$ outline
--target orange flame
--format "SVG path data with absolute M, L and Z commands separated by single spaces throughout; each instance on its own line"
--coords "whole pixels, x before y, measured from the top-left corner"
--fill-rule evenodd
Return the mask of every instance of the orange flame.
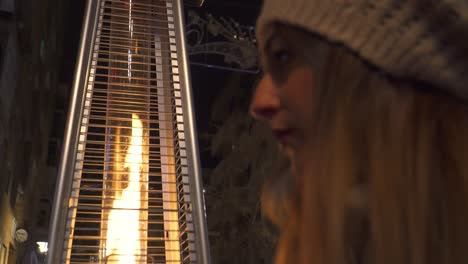
M 143 171 L 144 156 L 143 141 L 143 125 L 141 120 L 136 114 L 132 114 L 132 128 L 130 144 L 127 150 L 124 164 L 124 168 L 128 169 L 128 184 L 126 188 L 121 191 L 119 197 L 115 197 L 112 209 L 109 214 L 108 221 L 108 227 L 106 239 L 106 263 L 129 264 L 141 263 L 143 260 L 143 250 L 141 246 L 141 224 L 142 186 L 141 174 Z

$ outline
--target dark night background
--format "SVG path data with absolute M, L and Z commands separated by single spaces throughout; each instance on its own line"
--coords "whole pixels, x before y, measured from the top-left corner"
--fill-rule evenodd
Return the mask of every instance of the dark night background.
M 86 0 L 0 0 L 0 213 L 0 264 L 12 263 L 23 258 L 37 241 L 46 241 L 57 167 L 68 107 L 69 94 L 72 84 Z M 259 74 L 191 64 L 191 75 L 203 173 L 212 259 L 212 263 L 270 263 L 275 237 L 267 221 L 262 219 L 259 204 L 259 195 L 262 182 L 274 160 L 274 148 L 266 130 L 249 117 L 247 111 L 251 93 Z M 253 27 L 261 5 L 261 0 L 206 0 L 202 7 L 186 6 L 186 15 L 190 9 L 204 18 L 208 13 L 217 18 L 221 17 L 230 18 L 242 25 Z M 21 244 L 15 242 L 10 230 L 24 227 L 30 234 L 28 241 Z

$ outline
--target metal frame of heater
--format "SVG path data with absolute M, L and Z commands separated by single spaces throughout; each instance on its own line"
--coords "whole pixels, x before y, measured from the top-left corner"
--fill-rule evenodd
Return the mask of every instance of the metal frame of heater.
M 86 7 L 81 36 L 80 45 L 75 72 L 75 77 L 71 94 L 67 125 L 65 131 L 61 160 L 59 166 L 49 234 L 49 247 L 47 259 L 47 264 L 60 264 L 63 253 L 64 240 L 67 234 L 66 223 L 70 196 L 72 189 L 72 182 L 77 155 L 81 125 L 86 98 L 86 89 L 90 75 L 90 70 L 93 58 L 93 48 L 95 43 L 101 3 L 107 0 L 88 0 Z M 166 0 L 172 2 L 173 7 L 178 66 L 179 70 L 183 115 L 188 168 L 190 173 L 189 182 L 190 182 L 193 220 L 195 235 L 197 263 L 209 264 L 210 260 L 203 192 L 197 141 L 196 129 L 189 67 L 186 50 L 186 46 L 182 0 Z

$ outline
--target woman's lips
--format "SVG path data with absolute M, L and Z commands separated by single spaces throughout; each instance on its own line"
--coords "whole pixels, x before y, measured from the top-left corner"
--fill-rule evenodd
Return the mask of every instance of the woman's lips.
M 274 135 L 277 139 L 282 145 L 287 145 L 291 146 L 293 142 L 293 130 L 291 129 L 274 129 L 273 132 Z

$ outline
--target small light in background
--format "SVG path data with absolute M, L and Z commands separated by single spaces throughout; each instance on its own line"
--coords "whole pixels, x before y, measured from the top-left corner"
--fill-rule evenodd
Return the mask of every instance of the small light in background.
M 48 250 L 48 242 L 36 242 L 39 248 L 40 253 L 46 253 Z

